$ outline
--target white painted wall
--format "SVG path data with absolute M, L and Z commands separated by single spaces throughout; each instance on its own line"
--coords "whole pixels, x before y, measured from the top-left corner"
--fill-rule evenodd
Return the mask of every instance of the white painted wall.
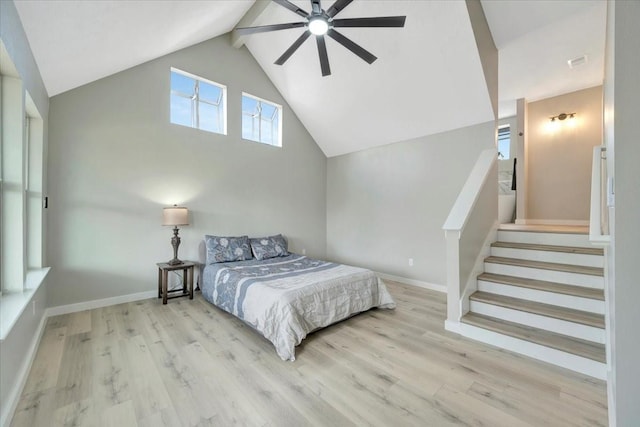
M 446 279 L 445 238 L 442 227 L 453 204 L 480 152 L 485 149 L 494 147 L 495 123 L 482 124 L 328 159 L 327 170 L 327 256 L 333 260 L 365 267 L 388 274 L 434 284 L 445 285 Z M 409 257 L 414 259 L 414 266 L 408 266 Z
M 50 127 L 50 219 L 49 250 L 52 269 L 50 277 L 50 305 L 55 306 L 155 290 L 157 277 L 155 263 L 172 259 L 171 228 L 161 226 L 162 208 L 175 203 L 190 209 L 190 225 L 181 228 L 180 259 L 199 260 L 199 245 L 205 234 L 256 236 L 281 233 L 288 237 L 291 249 L 317 257 L 325 257 L 326 191 L 326 158 L 281 96 L 245 48 L 233 49 L 227 36 L 221 36 L 51 98 Z M 219 135 L 171 124 L 169 120 L 170 67 L 175 67 L 223 84 L 228 87 L 228 136 Z M 284 105 L 283 148 L 241 140 L 241 91 Z
M 607 115 L 605 121 L 607 140 L 607 156 L 613 157 L 615 184 L 615 207 L 612 211 L 613 224 L 611 245 L 613 249 L 608 260 L 613 268 L 613 274 L 609 276 L 609 286 L 614 289 L 608 293 L 607 298 L 615 298 L 608 305 L 613 308 L 613 371 L 615 403 L 610 409 L 614 414 L 616 425 L 620 427 L 637 426 L 640 421 L 640 406 L 637 399 L 640 394 L 640 369 L 637 364 L 640 359 L 640 341 L 637 330 L 640 320 L 638 305 L 640 298 L 640 282 L 638 278 L 638 262 L 640 251 L 640 180 L 638 170 L 640 158 L 640 134 L 638 130 L 638 113 L 640 109 L 640 85 L 638 81 L 638 70 L 640 66 L 640 56 L 637 51 L 640 38 L 640 2 L 617 1 L 610 5 L 610 11 L 615 13 L 607 35 L 614 38 L 614 50 L 607 58 L 615 63 L 607 65 L 607 73 L 614 73 L 613 82 L 608 74 L 606 80 L 605 99 Z M 610 150 L 615 144 L 615 157 Z

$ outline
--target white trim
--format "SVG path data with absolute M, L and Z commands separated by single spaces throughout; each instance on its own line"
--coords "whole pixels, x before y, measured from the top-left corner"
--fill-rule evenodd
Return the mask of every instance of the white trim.
M 461 323 L 459 322 L 455 322 L 447 319 L 446 321 L 445 319 L 444 326 L 445 330 L 449 331 L 454 333 L 461 334 L 460 328 Z
M 39 344 L 43 335 L 48 317 L 45 310 L 42 316 L 37 330 L 32 340 L 25 358 L 16 378 L 17 380 L 8 394 L 6 402 L 3 402 L 3 410 L 0 416 L 0 426 L 8 426 L 13 417 L 16 408 L 25 385 L 39 346 Z
M 554 225 L 577 226 L 589 226 L 590 222 L 589 220 L 571 220 L 549 219 L 517 219 L 515 223 L 517 225 Z
M 612 237 L 608 234 L 604 234 L 602 225 L 603 219 L 606 224 L 609 218 L 602 218 L 603 209 L 606 208 L 603 204 L 602 195 L 602 181 L 603 175 L 602 166 L 602 162 L 606 160 L 606 145 L 593 147 L 592 173 L 591 182 L 590 205 L 589 238 L 594 245 L 608 245 Z M 607 200 L 609 197 L 609 186 L 612 181 L 607 179 Z
M 0 342 L 4 340 L 9 334 L 16 322 L 21 316 L 25 309 L 32 300 L 32 298 L 44 282 L 50 270 L 50 266 L 38 269 L 32 269 L 28 270 L 25 280 L 23 292 L 6 292 L 0 296 Z
M 402 277 L 379 272 L 375 272 L 377 276 L 383 279 L 394 281 L 418 287 L 431 290 L 446 293 L 448 288 L 444 285 L 435 284 L 413 279 L 406 278 Z
M 148 291 L 143 292 L 95 300 L 78 303 L 59 306 L 51 307 L 46 310 L 46 316 L 49 317 L 59 315 L 72 313 L 87 310 L 131 302 L 157 297 L 157 291 Z

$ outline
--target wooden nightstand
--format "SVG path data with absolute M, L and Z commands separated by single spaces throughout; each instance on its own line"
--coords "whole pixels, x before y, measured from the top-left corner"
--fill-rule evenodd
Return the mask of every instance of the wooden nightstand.
M 158 298 L 163 298 L 163 304 L 167 304 L 167 300 L 170 298 L 175 298 L 189 295 L 189 299 L 193 299 L 194 266 L 197 265 L 193 262 L 185 261 L 183 263 L 175 265 L 171 265 L 165 262 L 161 263 L 157 263 L 158 269 Z M 168 272 L 176 270 L 183 270 L 183 285 L 182 289 L 168 290 Z M 168 293 L 173 293 L 175 292 L 182 292 L 180 293 L 169 297 Z

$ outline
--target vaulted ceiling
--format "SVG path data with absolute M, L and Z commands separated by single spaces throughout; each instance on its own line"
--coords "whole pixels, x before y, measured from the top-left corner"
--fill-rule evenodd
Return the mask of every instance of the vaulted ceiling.
M 466 7 L 464 1 L 356 0 L 339 14 L 338 18 L 396 15 L 407 15 L 405 28 L 344 28 L 341 32 L 377 56 L 378 60 L 371 66 L 329 38 L 327 45 L 332 75 L 321 77 L 316 45 L 309 39 L 282 67 L 272 64 L 301 33 L 301 28 L 248 36 L 244 40 L 248 49 L 279 90 L 328 157 L 492 120 L 493 115 Z M 82 0 L 60 1 L 14 0 L 50 97 L 180 49 L 231 31 L 253 6 L 254 0 L 178 1 L 90 1 Z M 603 75 L 606 3 L 602 1 L 488 0 L 481 0 L 500 58 L 500 116 L 514 115 L 516 98 L 535 100 L 601 84 Z M 256 25 L 301 21 L 300 17 L 275 4 L 268 4 L 252 23 Z M 587 55 L 587 63 L 574 69 L 567 67 L 567 60 Z M 310 10 L 309 0 L 292 0 L 303 9 Z M 325 10 L 334 0 L 323 0 Z

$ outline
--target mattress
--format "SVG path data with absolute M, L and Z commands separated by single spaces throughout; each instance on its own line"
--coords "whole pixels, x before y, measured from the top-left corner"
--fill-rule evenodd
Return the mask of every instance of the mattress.
M 305 256 L 291 254 L 284 257 L 278 257 L 259 261 L 255 259 L 234 262 L 209 264 L 203 269 L 202 296 L 209 302 L 239 318 L 259 332 L 274 345 L 277 353 L 283 360 L 295 361 L 295 347 L 311 332 L 375 307 L 393 309 L 395 304 L 384 283 L 371 270 L 309 258 Z

